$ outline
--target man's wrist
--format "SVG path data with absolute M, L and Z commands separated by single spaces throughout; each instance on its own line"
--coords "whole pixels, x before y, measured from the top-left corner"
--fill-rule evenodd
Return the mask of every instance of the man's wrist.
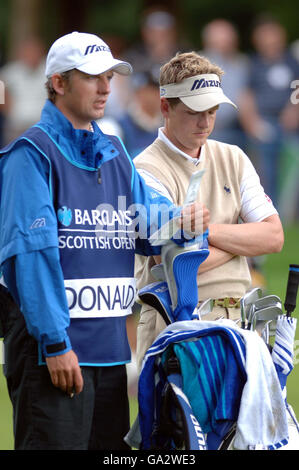
M 209 225 L 208 240 L 211 245 L 212 245 L 216 246 L 215 241 L 215 237 L 217 237 L 218 224 L 211 224 Z

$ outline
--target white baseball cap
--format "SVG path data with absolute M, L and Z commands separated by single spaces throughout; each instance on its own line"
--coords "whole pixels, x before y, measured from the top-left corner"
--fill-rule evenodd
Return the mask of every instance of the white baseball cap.
M 93 34 L 77 32 L 77 31 L 63 36 L 56 40 L 52 45 L 47 56 L 45 73 L 48 78 L 56 73 L 60 73 L 75 69 L 79 70 L 87 74 L 96 75 L 103 73 L 109 70 L 113 70 L 118 73 L 124 75 L 128 75 L 132 73 L 132 66 L 128 63 L 114 58 L 108 45 L 100 38 Z
M 179 98 L 187 106 L 193 110 L 199 112 L 205 111 L 223 103 L 227 103 L 237 108 L 237 107 L 224 93 L 221 87 L 221 83 L 217 74 L 202 74 L 191 77 L 185 79 L 180 82 L 164 85 L 160 87 L 160 96 L 167 98 Z

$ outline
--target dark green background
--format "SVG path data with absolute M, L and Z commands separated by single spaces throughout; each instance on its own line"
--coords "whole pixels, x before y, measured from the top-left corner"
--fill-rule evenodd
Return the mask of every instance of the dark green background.
M 135 0 L 88 0 L 84 2 L 80 0 L 0 0 L 0 49 L 4 57 L 8 56 L 11 45 L 19 33 L 19 29 L 16 25 L 17 21 L 17 13 L 23 4 L 29 7 L 22 10 L 22 17 L 18 19 L 24 24 L 28 23 L 32 31 L 41 35 L 47 47 L 60 35 L 76 30 L 92 32 L 101 35 L 115 35 L 121 38 L 124 44 L 129 45 L 138 39 L 140 28 L 140 20 L 143 10 L 153 7 L 157 4 L 172 11 L 177 16 L 181 37 L 192 47 L 201 48 L 201 29 L 209 21 L 217 17 L 222 17 L 232 21 L 238 29 L 240 34 L 241 49 L 247 51 L 251 49 L 250 38 L 250 33 L 253 22 L 260 13 L 269 13 L 275 16 L 285 27 L 288 33 L 288 40 L 292 41 L 298 38 L 298 8 L 295 1 L 291 0 L 284 1 L 272 0 L 232 0 L 228 1 L 218 0 L 165 0 L 157 1 Z

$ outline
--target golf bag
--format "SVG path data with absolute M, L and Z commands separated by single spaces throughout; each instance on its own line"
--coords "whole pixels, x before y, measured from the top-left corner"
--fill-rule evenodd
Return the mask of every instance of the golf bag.
M 158 281 L 138 291 L 140 299 L 155 308 L 162 316 L 168 326 L 158 336 L 145 355 L 139 380 L 138 391 L 139 414 L 127 438 L 127 442 L 140 449 L 162 449 L 166 450 L 185 449 L 196 450 L 253 449 L 284 449 L 290 441 L 290 421 L 293 426 L 294 448 L 299 449 L 298 423 L 292 409 L 286 401 L 286 379 L 292 369 L 293 348 L 296 320 L 289 315 L 295 307 L 299 274 L 298 266 L 291 267 L 285 307 L 288 314 L 284 315 L 277 305 L 261 309 L 252 314 L 253 305 L 263 297 L 260 289 L 255 289 L 241 301 L 241 328 L 229 319 L 215 322 L 204 321 L 204 315 L 212 309 L 214 303 L 210 299 L 198 308 L 196 273 L 199 266 L 209 254 L 208 248 L 194 244 L 187 248 L 179 247 L 170 241 L 161 248 L 162 264 L 152 270 Z M 269 342 L 273 329 L 275 323 L 276 338 L 273 349 Z

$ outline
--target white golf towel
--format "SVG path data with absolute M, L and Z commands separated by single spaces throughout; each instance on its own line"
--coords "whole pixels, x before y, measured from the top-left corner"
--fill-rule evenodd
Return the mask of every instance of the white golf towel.
M 246 363 L 247 381 L 244 386 L 241 401 L 234 444 L 234 448 L 242 450 L 255 449 L 272 447 L 277 448 L 288 442 L 288 430 L 286 410 L 284 399 L 281 388 L 273 362 L 267 346 L 262 339 L 256 332 L 245 330 L 238 328 L 238 332 L 242 335 L 246 345 Z

